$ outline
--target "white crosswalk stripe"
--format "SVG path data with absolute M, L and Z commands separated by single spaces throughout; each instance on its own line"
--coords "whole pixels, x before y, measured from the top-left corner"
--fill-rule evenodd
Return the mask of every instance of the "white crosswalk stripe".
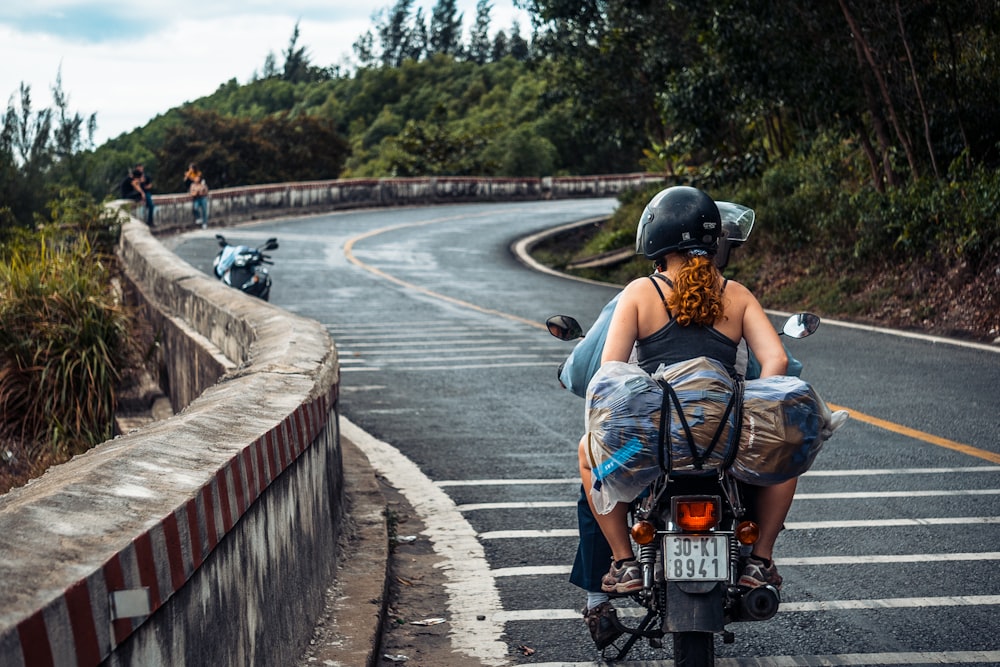
M 1000 651 L 944 651 L 940 652 L 863 653 L 814 656 L 773 656 L 749 658 L 717 658 L 718 666 L 767 665 L 872 665 L 1000 663 Z M 861 610 L 920 609 L 942 609 L 958 607 L 1000 607 L 1000 594 L 981 594 L 818 600 L 784 601 L 778 610 L 783 616 L 806 613 L 844 613 Z M 779 559 L 782 568 L 819 568 L 835 566 L 1000 562 L 1000 551 L 965 551 L 956 553 L 877 553 L 873 554 L 784 556 Z M 886 517 L 786 522 L 786 529 L 792 531 L 875 529 L 886 527 L 939 527 L 943 529 L 965 525 L 1000 525 L 1000 516 Z M 985 498 L 1000 495 L 1000 488 L 964 489 L 935 488 L 902 490 L 803 492 L 796 495 L 796 502 L 868 502 L 898 498 Z M 434 483 L 438 488 L 460 490 L 466 496 L 479 487 L 487 497 L 495 487 L 577 487 L 580 481 L 572 477 L 560 478 L 444 480 Z M 985 465 L 972 467 L 810 471 L 812 477 L 919 476 L 939 474 L 945 482 L 951 474 L 1000 473 L 1000 466 Z M 575 510 L 576 502 L 571 500 L 473 501 L 456 504 L 455 509 L 462 514 L 484 516 L 489 512 Z M 566 621 L 579 622 L 581 612 L 574 608 L 543 607 L 527 609 L 502 609 L 490 618 L 497 623 Z M 477 537 L 485 544 L 507 540 L 575 539 L 578 535 L 574 526 L 562 528 L 520 528 L 480 531 Z M 571 564 L 529 565 L 491 569 L 491 576 L 498 582 L 523 578 L 527 581 L 548 577 L 567 577 L 571 571 Z M 622 618 L 641 617 L 645 610 L 626 601 L 617 603 Z M 671 665 L 671 660 L 653 661 L 627 661 L 615 665 Z M 602 662 L 532 663 L 550 665 L 598 665 Z
M 560 340 L 548 344 L 540 343 L 537 334 L 501 333 L 493 332 L 486 338 L 478 331 L 431 326 L 400 330 L 398 326 L 389 331 L 383 327 L 327 327 L 338 349 L 344 374 L 349 374 L 401 369 L 410 372 L 432 372 L 539 366 L 550 366 L 554 371 L 572 349 Z

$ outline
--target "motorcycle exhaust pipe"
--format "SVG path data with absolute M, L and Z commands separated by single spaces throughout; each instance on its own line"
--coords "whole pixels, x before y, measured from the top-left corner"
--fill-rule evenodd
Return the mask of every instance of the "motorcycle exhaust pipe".
M 749 620 L 761 621 L 771 619 L 777 611 L 780 600 L 777 590 L 768 584 L 750 590 L 741 596 L 740 600 L 742 615 Z

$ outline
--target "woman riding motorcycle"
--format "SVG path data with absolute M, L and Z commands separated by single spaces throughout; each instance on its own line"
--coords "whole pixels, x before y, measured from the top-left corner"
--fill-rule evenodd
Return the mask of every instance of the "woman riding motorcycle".
M 762 377 L 785 374 L 788 358 L 776 332 L 754 295 L 743 284 L 725 280 L 711 260 L 717 250 L 723 223 L 717 205 L 708 195 L 692 187 L 676 186 L 661 191 L 650 200 L 638 224 L 636 250 L 655 263 L 655 274 L 631 282 L 623 292 L 613 314 L 600 361 L 628 361 L 635 347 L 641 369 L 652 374 L 659 366 L 704 356 L 718 360 L 735 376 L 738 343 L 744 339 L 760 363 Z M 619 502 L 607 515 L 595 512 L 589 493 L 584 492 L 591 512 L 580 511 L 581 545 L 570 581 L 588 590 L 588 604 L 583 616 L 599 649 L 608 645 L 620 634 L 607 617 L 616 613 L 607 597 L 628 594 L 642 588 L 641 570 L 635 559 L 626 522 L 628 504 Z M 782 581 L 771 559 L 773 547 L 794 495 L 796 480 L 759 489 L 757 507 L 760 538 L 738 584 L 753 587 L 769 584 L 778 589 Z M 600 556 L 607 551 L 592 526 L 595 520 L 608 543 L 612 561 L 610 569 L 600 579 L 600 590 L 595 590 L 594 566 L 600 567 Z M 579 466 L 584 491 L 591 488 L 591 467 L 587 434 L 579 444 Z

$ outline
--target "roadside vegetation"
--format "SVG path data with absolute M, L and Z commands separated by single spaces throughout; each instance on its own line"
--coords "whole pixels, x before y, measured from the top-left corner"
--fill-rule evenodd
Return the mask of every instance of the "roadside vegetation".
M 95 204 L 91 198 L 78 190 L 66 189 L 53 202 L 47 220 L 30 233 L 20 232 L 9 235 L 0 246 L 0 404 L 3 409 L 0 424 L 0 493 L 19 480 L 40 474 L 47 467 L 64 461 L 113 436 L 117 388 L 137 359 L 132 343 L 130 318 L 115 287 L 116 264 L 113 252 L 122 220 L 113 212 Z
M 869 189 L 855 192 L 839 189 L 836 182 L 813 188 L 800 182 L 791 192 L 774 189 L 774 181 L 782 178 L 781 169 L 766 170 L 759 179 L 745 181 L 737 187 L 706 188 L 716 199 L 752 205 L 758 218 L 748 244 L 733 253 L 725 275 L 751 287 L 768 308 L 791 311 L 809 310 L 826 317 L 983 342 L 1000 342 L 1000 224 L 1000 171 L 981 168 L 934 183 L 911 184 L 884 195 Z M 617 249 L 634 247 L 635 228 L 646 203 L 661 187 L 628 194 L 608 223 L 556 237 L 534 249 L 536 260 L 581 277 L 622 285 L 652 271 L 651 264 L 640 256 L 615 264 L 577 270 L 574 265 Z
M 1000 7 L 992 0 L 862 2 L 853 0 L 806 6 L 792 0 L 648 3 L 631 0 L 519 0 L 532 17 L 532 26 L 490 26 L 490 2 L 482 0 L 466 26 L 453 0 L 438 0 L 428 18 L 408 0 L 399 0 L 376 15 L 371 30 L 356 39 L 352 63 L 314 64 L 296 26 L 283 53 L 265 55 L 261 68 L 247 82 L 223 81 L 214 94 L 165 111 L 143 126 L 95 147 L 96 116 L 74 114 L 57 75 L 50 108 L 40 108 L 25 85 L 11 95 L 0 129 L 0 301 L 3 348 L 0 352 L 0 488 L 16 464 L 39 469 L 108 437 L 122 361 L 137 339 L 114 291 L 113 240 L 119 223 L 99 204 L 114 196 L 129 167 L 142 162 L 159 194 L 180 191 L 187 163 L 198 162 L 212 188 L 336 178 L 446 175 L 535 176 L 652 172 L 756 209 L 759 227 L 729 267 L 730 274 L 757 289 L 766 305 L 987 341 L 1000 338 L 1000 44 Z M 633 244 L 635 221 L 652 191 L 628 194 L 610 223 L 539 250 L 555 266 Z M 589 275 L 620 284 L 649 270 L 645 262 L 635 260 Z

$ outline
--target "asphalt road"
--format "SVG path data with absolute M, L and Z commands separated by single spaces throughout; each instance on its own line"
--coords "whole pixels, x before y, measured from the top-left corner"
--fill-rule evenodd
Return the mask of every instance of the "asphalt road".
M 566 581 L 575 550 L 575 445 L 583 428 L 583 401 L 558 387 L 555 374 L 570 345 L 551 338 L 541 324 L 548 315 L 569 312 L 588 326 L 615 289 L 531 271 L 514 257 L 510 244 L 524 235 L 571 221 L 608 214 L 616 202 L 604 199 L 355 211 L 225 229 L 229 242 L 255 245 L 275 235 L 282 246 L 274 253 L 272 303 L 324 323 L 337 343 L 343 370 L 342 414 L 368 443 L 374 464 L 418 509 L 444 565 L 438 576 L 448 591 L 452 647 L 471 664 L 591 665 L 597 656 L 578 614 L 584 596 Z M 830 403 L 855 411 L 855 417 L 829 441 L 805 477 L 775 553 L 784 579 L 782 610 L 770 622 L 733 625 L 736 643 L 716 646 L 723 665 L 800 665 L 1000 664 L 997 617 L 1000 606 L 1000 436 L 998 430 L 1000 352 L 824 322 L 816 335 L 787 345 L 805 365 L 804 375 Z M 217 247 L 211 229 L 175 238 L 177 254 L 208 273 Z M 644 664 L 669 664 L 670 651 L 638 646 L 629 657 Z

